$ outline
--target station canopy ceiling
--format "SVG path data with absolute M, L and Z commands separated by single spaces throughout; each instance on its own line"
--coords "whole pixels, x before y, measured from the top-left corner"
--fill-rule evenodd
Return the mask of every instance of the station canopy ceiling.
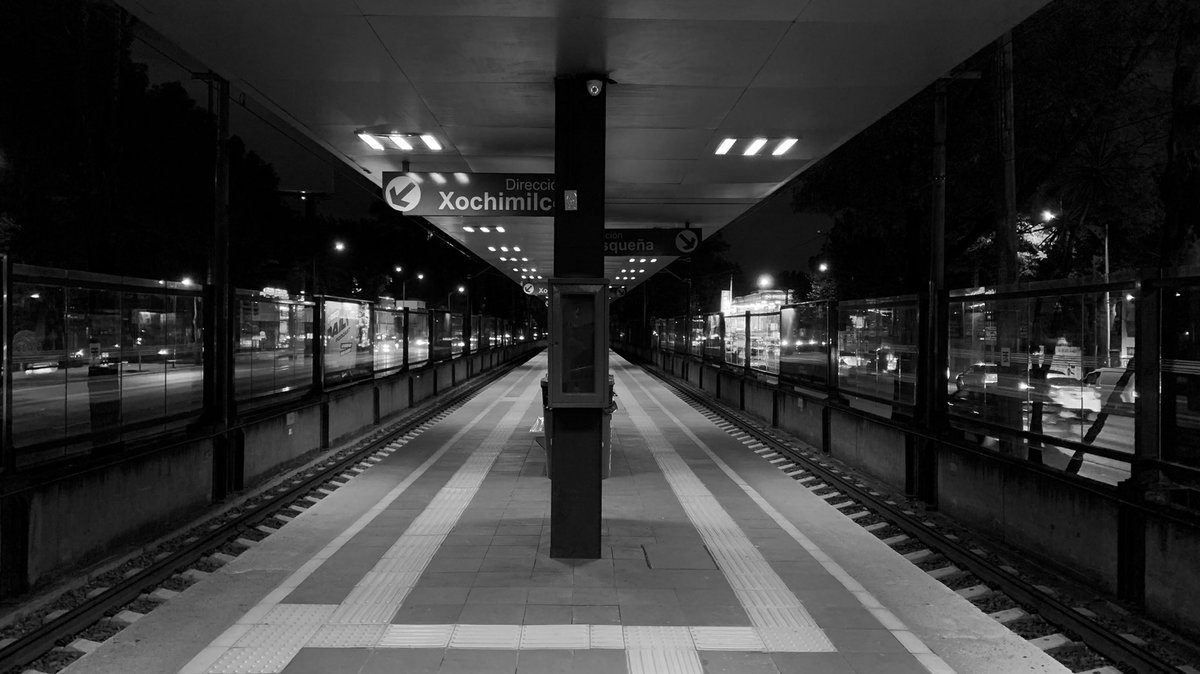
M 607 88 L 606 228 L 699 227 L 708 238 L 807 168 L 1039 8 L 1046 0 L 443 0 L 118 0 L 125 8 L 176 45 L 379 186 L 385 171 L 400 171 L 406 159 L 412 171 L 453 173 L 554 173 L 554 79 L 559 74 L 603 73 L 616 82 Z M 523 275 L 550 276 L 553 265 L 552 217 L 461 218 L 430 216 L 428 220 L 518 283 Z M 675 258 L 652 256 L 632 270 L 628 257 L 606 257 L 606 276 L 632 288 Z M 363 129 L 414 134 L 411 151 L 386 142 L 377 150 L 355 135 Z M 768 140 L 758 153 L 747 157 L 746 148 L 756 137 Z M 442 149 L 433 151 L 418 136 L 431 135 Z M 737 139 L 724 155 L 716 153 L 725 138 Z M 783 154 L 773 154 L 790 137 L 797 141 Z

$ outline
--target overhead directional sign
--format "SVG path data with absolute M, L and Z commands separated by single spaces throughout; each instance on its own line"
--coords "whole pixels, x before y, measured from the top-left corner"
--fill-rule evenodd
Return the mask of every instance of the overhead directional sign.
M 522 287 L 525 294 L 532 295 L 548 295 L 548 286 L 544 283 L 525 282 Z
M 553 174 L 455 173 L 383 172 L 383 197 L 390 207 L 410 215 L 430 216 L 553 216 L 555 194 Z
M 638 255 L 675 256 L 690 254 L 696 249 L 702 238 L 700 228 L 653 228 L 651 229 L 606 229 L 604 235 L 604 255 L 617 257 Z

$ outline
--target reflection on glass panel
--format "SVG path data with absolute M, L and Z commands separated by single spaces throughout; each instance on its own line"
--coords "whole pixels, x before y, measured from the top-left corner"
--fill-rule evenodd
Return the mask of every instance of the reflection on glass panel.
M 173 305 L 173 315 L 168 323 L 169 327 L 163 337 L 160 352 L 166 385 L 166 409 L 169 416 L 184 412 L 198 413 L 203 407 L 203 339 L 202 324 L 203 316 L 202 299 L 197 296 L 176 296 L 171 298 Z
M 115 442 L 120 436 L 121 412 L 122 365 L 124 360 L 121 308 L 121 293 L 115 291 L 83 288 L 65 288 L 68 346 L 87 344 L 89 358 L 85 376 L 67 376 L 67 399 L 66 430 L 68 436 L 91 433 L 94 445 Z
M 724 355 L 724 349 L 721 331 L 721 314 L 709 314 L 704 317 L 704 344 L 703 351 L 705 359 L 710 359 L 719 361 L 723 359 Z
M 431 311 L 430 315 L 432 319 L 431 352 L 432 359 L 436 361 L 448 358 L 451 352 L 451 337 L 449 331 L 449 313 L 442 311 Z
M 472 353 L 479 351 L 481 341 L 482 317 L 478 315 L 471 316 L 470 339 L 470 349 Z
M 66 435 L 66 380 L 71 370 L 80 370 L 74 378 L 87 378 L 88 347 L 85 340 L 82 355 L 69 354 L 66 350 L 66 333 L 64 327 L 64 288 L 15 282 L 10 289 L 10 321 L 8 337 L 11 341 L 13 370 L 11 381 L 13 445 L 18 448 L 45 441 L 61 440 Z
M 370 329 L 371 305 L 363 302 L 325 299 L 324 305 L 323 366 L 326 383 L 337 383 L 371 376 L 372 371 L 373 351 Z
M 404 310 L 384 309 L 376 309 L 374 313 L 375 327 L 375 338 L 373 344 L 373 367 L 375 374 L 386 372 L 404 366 Z
M 429 314 L 422 310 L 410 310 L 408 318 L 409 322 L 408 328 L 409 332 L 408 345 L 408 362 L 412 364 L 427 361 L 430 355 Z
M 828 302 L 809 302 L 803 304 L 782 308 L 780 312 L 780 340 L 779 373 L 783 375 L 825 383 L 829 381 L 828 354 Z
M 705 339 L 705 324 L 703 316 L 697 316 L 692 318 L 689 327 L 689 350 L 691 354 L 698 357 L 702 355 Z
M 952 419 L 979 420 L 1048 437 L 1132 453 L 1134 437 L 1133 320 L 1132 294 L 1124 291 L 1057 293 L 1000 300 L 983 295 L 952 298 L 949 308 L 949 409 Z M 1112 484 L 1129 475 L 1127 462 L 1087 454 L 1071 452 L 1033 442 L 1026 447 L 1018 440 L 998 444 L 1001 451 L 1027 455 L 1048 465 Z
M 291 391 L 311 386 L 313 370 L 311 338 L 313 305 L 240 294 L 238 298 L 238 339 L 234 355 L 234 386 L 238 399 L 245 399 L 272 393 Z
M 1164 322 L 1162 331 L 1161 390 L 1162 427 L 1164 431 L 1163 460 L 1200 468 L 1200 338 L 1196 332 L 1200 327 L 1200 288 L 1191 286 L 1164 290 L 1162 311 Z M 1130 391 L 1132 387 L 1109 374 L 1107 382 L 1097 382 L 1101 395 L 1118 396 L 1124 401 L 1132 397 Z M 1118 314 L 1122 323 L 1132 320 L 1132 310 L 1126 310 Z
M 725 338 L 724 342 L 725 356 L 725 362 L 743 368 L 747 362 L 747 324 L 748 320 L 745 315 L 730 315 L 725 317 Z
M 463 327 L 463 316 L 460 314 L 450 314 L 450 320 L 449 331 L 451 355 L 457 356 L 462 354 L 464 346 Z
M 839 387 L 847 391 L 886 401 L 914 405 L 916 398 L 918 323 L 917 308 L 915 300 L 877 303 L 871 301 L 845 302 L 839 306 L 838 348 L 837 361 Z
M 780 321 L 778 312 L 769 314 L 752 314 L 749 319 L 750 343 L 750 364 L 751 368 L 778 374 L 779 369 Z

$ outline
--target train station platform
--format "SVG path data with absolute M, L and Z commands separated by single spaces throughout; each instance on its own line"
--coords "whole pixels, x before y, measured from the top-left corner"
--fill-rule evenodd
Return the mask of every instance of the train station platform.
M 550 482 L 545 476 L 545 456 L 530 430 L 541 415 L 539 383 L 547 363 L 542 354 L 508 374 L 438 423 L 388 445 L 391 453 L 250 549 L 75 662 L 66 672 L 95 674 L 140 672 L 321 674 L 338 673 L 564 672 L 913 673 L 973 672 L 1002 674 L 1069 671 L 925 573 L 691 407 L 639 368 L 612 356 L 619 407 L 612 420 L 612 472 L 604 484 L 602 559 L 550 559 Z

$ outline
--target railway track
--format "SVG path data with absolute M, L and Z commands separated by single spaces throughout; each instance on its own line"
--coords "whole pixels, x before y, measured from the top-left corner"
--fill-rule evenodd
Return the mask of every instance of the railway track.
M 1200 672 L 1200 653 L 1185 639 L 1140 618 L 1114 602 L 1081 591 L 1069 581 L 1050 574 L 1044 567 L 1016 556 L 1011 550 L 1003 549 L 936 513 L 925 512 L 921 505 L 872 480 L 861 477 L 816 449 L 750 416 L 726 406 L 688 384 L 674 380 L 647 366 L 644 370 L 678 393 L 685 401 L 751 449 L 902 554 L 908 560 L 1074 671 L 1089 674 Z
M 7 635 L 0 644 L 0 672 L 11 674 L 32 671 L 54 674 L 91 649 L 129 623 L 249 547 L 356 475 L 467 402 L 477 393 L 534 355 L 530 354 L 506 365 L 496 368 L 420 406 L 350 446 L 333 452 L 271 484 L 237 505 L 168 540 L 158 548 L 97 577 L 87 585 L 68 592 L 0 632 Z

